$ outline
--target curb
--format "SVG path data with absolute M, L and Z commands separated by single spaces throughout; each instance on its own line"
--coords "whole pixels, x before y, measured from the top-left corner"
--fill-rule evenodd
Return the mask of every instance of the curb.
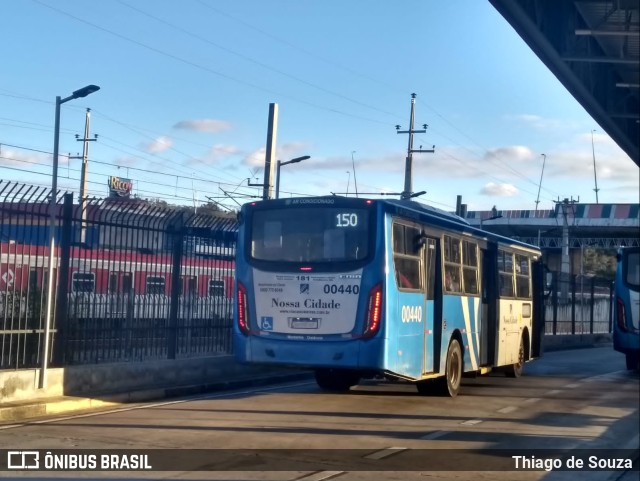
M 112 408 L 131 403 L 143 402 L 209 393 L 213 392 L 271 385 L 281 383 L 308 380 L 312 380 L 312 374 L 307 372 L 275 374 L 259 377 L 180 386 L 153 388 L 120 393 L 114 393 L 84 397 L 65 396 L 53 398 L 44 398 L 30 401 L 9 403 L 0 406 L 0 422 L 6 423 L 23 421 L 41 417 L 79 411 Z

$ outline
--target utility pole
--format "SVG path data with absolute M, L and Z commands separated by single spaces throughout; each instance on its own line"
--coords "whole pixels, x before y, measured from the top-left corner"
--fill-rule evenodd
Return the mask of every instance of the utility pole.
M 568 299 L 569 289 L 569 284 L 571 273 L 571 269 L 569 251 L 569 224 L 568 220 L 570 207 L 577 202 L 572 199 L 565 198 L 562 202 L 558 200 L 556 203 L 559 204 L 562 210 L 563 221 L 562 238 L 561 265 L 560 279 L 561 285 L 560 287 L 561 299 L 565 300 Z
M 267 137 L 265 159 L 265 167 L 263 187 L 263 200 L 267 200 L 272 198 L 274 170 L 276 161 L 275 157 L 278 119 L 278 104 L 274 103 L 269 103 L 269 109 L 268 130 Z
M 404 189 L 401 195 L 401 199 L 410 199 L 413 193 L 412 188 L 412 153 L 433 153 L 435 148 L 435 144 L 432 149 L 427 150 L 419 149 L 413 149 L 413 133 L 425 133 L 427 128 L 427 124 L 423 124 L 423 130 L 414 130 L 415 106 L 416 93 L 411 93 L 411 104 L 410 123 L 409 130 L 404 131 L 400 131 L 400 125 L 396 125 L 397 134 L 409 134 L 407 153 L 405 168 L 405 176 Z
M 536 206 L 536 213 L 538 209 L 538 207 L 541 187 L 543 176 L 546 160 L 546 154 L 540 154 L 543 158 L 543 162 L 541 175 L 539 185 L 538 193 L 537 198 L 535 202 Z
M 596 204 L 598 204 L 599 203 L 598 198 L 598 191 L 599 191 L 597 183 L 596 162 L 595 155 L 594 140 L 593 133 L 596 131 L 594 130 L 591 131 L 592 149 L 593 160 L 594 172 L 594 180 L 595 186 L 594 190 L 596 195 Z
M 352 165 L 354 180 L 354 182 L 355 194 L 357 198 L 358 196 L 357 181 L 356 176 L 355 163 L 354 159 L 354 155 L 356 152 L 357 151 L 352 151 L 351 153 Z
M 90 108 L 86 108 L 86 112 L 84 137 L 80 138 L 76 134 L 76 140 L 83 142 L 82 164 L 80 186 L 80 200 L 82 221 L 81 228 L 80 242 L 84 244 L 86 240 L 87 196 L 87 182 L 88 164 L 89 142 L 93 141 L 97 141 L 97 134 L 92 138 L 90 138 Z

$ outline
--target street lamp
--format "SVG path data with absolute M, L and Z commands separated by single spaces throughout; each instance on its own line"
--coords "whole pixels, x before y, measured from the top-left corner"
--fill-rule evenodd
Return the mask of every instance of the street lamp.
M 55 226 L 57 191 L 58 161 L 60 126 L 60 106 L 64 103 L 77 98 L 83 98 L 99 90 L 101 87 L 94 85 L 88 85 L 75 91 L 69 96 L 65 98 L 56 97 L 55 112 L 54 135 L 53 163 L 52 172 L 52 188 L 49 208 L 50 220 L 49 218 L 50 252 L 49 250 L 47 300 L 42 353 L 42 364 L 41 375 L 39 381 L 39 388 L 46 388 L 46 374 L 48 363 L 53 303 L 54 263 L 55 235 Z
M 310 156 L 306 155 L 299 157 L 295 158 L 288 161 L 283 162 L 279 160 L 277 161 L 276 182 L 276 187 L 275 198 L 278 199 L 279 197 L 280 172 L 281 166 L 294 163 L 297 163 L 310 158 Z
M 480 218 L 480 229 L 483 230 L 483 223 L 487 221 L 498 219 L 503 217 L 502 214 L 499 214 L 495 206 L 494 206 L 491 211 L 492 215 L 488 218 L 486 219 Z

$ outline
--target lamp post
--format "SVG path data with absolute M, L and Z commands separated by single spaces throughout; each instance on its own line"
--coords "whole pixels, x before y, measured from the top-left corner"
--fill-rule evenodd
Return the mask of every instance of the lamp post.
M 491 211 L 491 215 L 492 214 L 489 218 L 485 219 L 480 218 L 480 229 L 483 230 L 483 223 L 487 221 L 498 219 L 503 217 L 502 214 L 499 214 L 495 206 L 494 206 Z
M 52 169 L 52 188 L 49 209 L 50 218 L 49 221 L 49 234 L 50 238 L 49 247 L 48 272 L 47 300 L 44 330 L 44 339 L 42 345 L 42 365 L 38 388 L 42 389 L 46 387 L 46 377 L 48 362 L 50 344 L 51 324 L 53 305 L 53 294 L 54 272 L 55 264 L 54 260 L 55 240 L 55 228 L 56 218 L 58 162 L 60 127 L 60 106 L 64 103 L 77 98 L 83 98 L 100 89 L 100 87 L 93 85 L 88 85 L 75 91 L 69 96 L 65 98 L 56 97 L 55 111 L 54 134 L 53 164 Z
M 275 198 L 278 199 L 279 197 L 280 172 L 281 166 L 294 163 L 297 163 L 310 158 L 310 156 L 306 155 L 299 157 L 295 158 L 288 161 L 283 162 L 279 160 L 277 161 L 276 182 L 276 187 Z

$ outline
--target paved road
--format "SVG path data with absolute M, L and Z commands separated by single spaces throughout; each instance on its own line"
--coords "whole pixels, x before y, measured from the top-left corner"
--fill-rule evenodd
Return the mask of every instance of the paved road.
M 84 450 L 128 449 L 130 453 L 147 454 L 149 465 L 168 471 L 86 472 L 0 472 L 0 478 L 82 479 L 279 480 L 434 480 L 439 479 L 514 480 L 565 479 L 600 480 L 637 479 L 637 472 L 515 470 L 515 459 L 498 455 L 514 449 L 520 463 L 560 462 L 564 466 L 570 456 L 588 463 L 590 456 L 597 456 L 596 462 L 633 457 L 634 451 L 607 452 L 611 449 L 639 448 L 639 375 L 624 370 L 624 358 L 607 347 L 550 353 L 527 366 L 525 377 L 512 380 L 498 374 L 464 381 L 461 395 L 454 399 L 419 396 L 412 384 L 368 381 L 344 394 L 323 393 L 312 383 L 294 383 L 164 402 L 141 404 L 106 412 L 86 414 L 0 427 L 0 450 L 68 450 L 72 454 L 93 454 Z M 102 452 L 94 452 L 99 466 Z M 212 467 L 228 471 L 211 471 Z

